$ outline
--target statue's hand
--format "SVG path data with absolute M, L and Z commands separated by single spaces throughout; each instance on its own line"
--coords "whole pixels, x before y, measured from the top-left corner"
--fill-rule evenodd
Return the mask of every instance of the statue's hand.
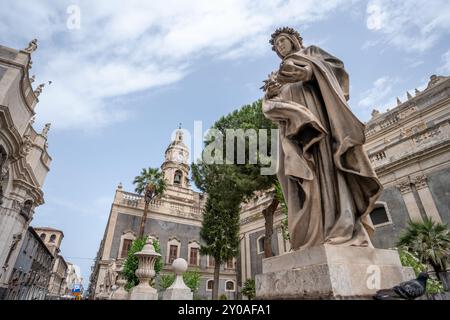
M 311 80 L 312 74 L 312 69 L 308 66 L 300 66 L 295 64 L 291 61 L 285 61 L 280 65 L 280 69 L 279 73 L 280 73 L 282 79 L 288 82 L 306 81 Z
M 282 86 L 278 83 L 272 83 L 267 87 L 266 92 L 266 98 L 270 99 L 280 94 Z
M 264 80 L 264 86 L 260 88 L 264 90 L 266 94 L 266 98 L 270 99 L 271 98 L 279 94 L 281 90 L 282 85 L 278 81 L 277 76 L 278 78 L 278 73 L 274 72 L 273 72 L 268 76 L 268 80 Z

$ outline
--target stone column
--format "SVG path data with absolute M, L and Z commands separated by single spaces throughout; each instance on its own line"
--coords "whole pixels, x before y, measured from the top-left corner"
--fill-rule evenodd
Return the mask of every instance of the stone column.
M 172 265 L 176 276 L 174 283 L 164 292 L 163 296 L 163 300 L 193 300 L 193 294 L 190 288 L 185 285 L 183 278 L 183 274 L 187 269 L 187 262 L 182 258 L 178 258 L 174 260 Z
M 246 266 L 246 278 L 244 279 L 248 279 L 251 278 L 251 259 L 250 255 L 251 251 L 250 244 L 249 233 L 246 233 L 245 236 L 246 258 L 245 256 Z
M 283 236 L 283 234 L 281 226 L 279 227 L 277 227 L 276 230 L 278 246 L 278 254 L 280 255 L 286 252 L 284 246 L 285 242 Z
M 157 290 L 150 285 L 150 280 L 155 277 L 156 274 L 154 268 L 155 263 L 160 254 L 156 252 L 152 243 L 154 239 L 150 236 L 149 236 L 146 243 L 141 251 L 135 253 L 139 260 L 139 264 L 138 268 L 135 273 L 139 280 L 139 285 L 133 288 L 130 296 L 130 300 L 158 300 L 158 295 Z
M 424 208 L 426 215 L 434 221 L 438 223 L 442 223 L 442 220 L 440 216 L 429 188 L 428 189 L 427 178 L 425 175 L 421 175 L 414 178 L 413 181 L 415 185 L 420 199 Z
M 113 293 L 111 299 L 112 300 L 128 300 L 129 298 L 129 293 L 125 290 L 125 286 L 127 281 L 125 279 L 123 270 L 123 266 L 122 266 L 115 271 L 118 273 L 118 278 L 116 282 L 117 288 Z
M 408 179 L 401 181 L 399 185 L 397 185 L 401 192 L 403 197 L 403 199 L 407 208 L 408 213 L 412 222 L 421 222 L 423 221 L 420 213 L 420 210 L 415 200 L 414 196 L 409 179 Z

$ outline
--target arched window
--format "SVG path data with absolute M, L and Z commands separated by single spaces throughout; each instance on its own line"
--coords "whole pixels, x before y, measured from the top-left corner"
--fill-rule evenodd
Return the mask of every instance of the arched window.
M 208 280 L 207 283 L 207 291 L 212 291 L 214 286 L 214 280 Z
M 208 255 L 207 258 L 207 266 L 210 267 L 215 267 L 215 260 L 213 256 Z
M 177 170 L 175 173 L 174 178 L 174 184 L 181 184 L 182 176 L 182 175 L 181 171 Z
M 50 237 L 49 241 L 50 243 L 54 243 L 56 239 L 56 235 L 54 234 L 53 233 Z
M 136 238 L 134 232 L 130 230 L 126 230 L 121 237 L 119 248 L 119 259 L 122 258 L 127 258 L 129 249 L 131 248 L 132 243 Z
M 40 237 L 42 241 L 45 241 L 46 237 L 45 233 L 42 233 L 41 235 L 40 233 Z
M 229 280 L 227 282 L 226 280 L 225 289 L 227 291 L 235 291 L 235 285 L 233 281 Z
M 173 237 L 169 239 L 169 240 L 167 243 L 167 253 L 166 260 L 168 264 L 172 264 L 174 260 L 178 258 L 180 255 L 180 251 L 181 243 L 177 238 Z
M 200 244 L 195 240 L 193 240 L 189 242 L 188 247 L 188 261 L 189 265 L 196 266 L 198 266 L 200 261 Z

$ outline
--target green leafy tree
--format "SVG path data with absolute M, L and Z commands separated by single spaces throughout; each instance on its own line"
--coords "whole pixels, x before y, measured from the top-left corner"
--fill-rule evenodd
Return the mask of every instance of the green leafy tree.
M 212 299 L 218 300 L 218 287 L 220 271 L 220 265 L 230 259 L 236 256 L 238 252 L 239 242 L 238 231 L 239 233 L 239 219 L 240 205 L 242 201 L 242 196 L 234 190 L 239 187 L 233 178 L 233 171 L 229 166 L 200 164 L 192 166 L 193 177 L 196 184 L 200 189 L 208 194 L 203 213 L 203 220 L 200 235 L 204 242 L 200 250 L 201 254 L 213 257 L 215 262 L 214 271 L 214 284 L 212 292 Z
M 256 294 L 255 284 L 255 280 L 253 279 L 247 279 L 244 284 L 243 288 L 242 289 L 242 294 L 248 297 L 249 300 L 251 300 L 255 298 Z
M 186 271 L 183 275 L 183 279 L 187 287 L 191 289 L 195 295 L 198 291 L 200 284 L 201 277 L 200 273 L 196 270 L 191 270 L 193 271 Z M 175 280 L 175 274 L 169 274 L 165 275 L 162 275 L 159 282 L 160 286 L 165 290 L 171 286 Z
M 128 291 L 135 286 L 139 284 L 139 280 L 135 274 L 135 272 L 138 268 L 138 259 L 134 254 L 142 250 L 147 240 L 147 236 L 143 238 L 139 238 L 134 240 L 128 252 L 127 259 L 125 260 L 123 270 L 125 278 L 127 281 L 125 288 Z M 163 269 L 163 262 L 161 257 L 156 260 L 155 265 L 155 271 L 157 275 Z M 153 243 L 156 252 L 161 253 L 159 242 L 154 238 Z
M 250 153 L 256 151 L 249 148 L 249 138 L 244 138 L 247 140 L 239 142 L 245 142 L 245 164 L 238 164 L 237 158 L 239 154 L 235 144 L 234 149 L 233 159 L 227 158 L 233 162 L 233 165 L 229 165 L 233 171 L 232 175 L 239 187 L 233 190 L 245 201 L 254 198 L 256 193 L 262 191 L 271 196 L 273 201 L 262 211 L 265 221 L 265 228 L 264 249 L 265 257 L 273 256 L 271 241 L 273 233 L 273 219 L 280 200 L 276 195 L 274 188 L 278 181 L 275 175 L 261 175 L 261 168 L 266 166 L 261 162 L 263 155 L 257 153 L 256 155 Z M 264 129 L 267 134 L 267 144 L 268 157 L 271 156 L 271 129 L 277 129 L 276 125 L 266 118 L 262 111 L 262 101 L 259 100 L 249 105 L 246 105 L 221 118 L 214 124 L 213 128 L 219 130 L 225 137 L 227 133 L 227 129 L 232 129 L 236 130 L 241 129 L 245 132 L 248 130 L 254 130 L 259 142 L 260 129 Z M 250 164 L 249 160 L 252 155 L 258 160 L 256 164 Z M 224 143 L 223 154 L 227 155 L 226 143 Z
M 166 189 L 166 182 L 161 171 L 157 168 L 153 168 L 143 168 L 140 175 L 135 177 L 133 183 L 135 186 L 135 192 L 139 194 L 144 194 L 144 203 L 145 203 L 143 215 L 141 219 L 139 234 L 139 238 L 142 238 L 144 235 L 144 231 L 148 213 L 149 204 L 155 197 L 162 196 Z
M 410 222 L 406 230 L 401 235 L 397 245 L 401 248 L 411 253 L 418 258 L 420 262 L 431 266 L 440 280 L 445 284 L 445 273 L 450 253 L 450 231 L 446 225 L 432 221 L 428 216 L 423 222 Z

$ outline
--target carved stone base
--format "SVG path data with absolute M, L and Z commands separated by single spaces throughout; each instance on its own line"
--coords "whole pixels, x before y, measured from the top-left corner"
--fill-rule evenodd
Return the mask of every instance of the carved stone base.
M 402 267 L 397 251 L 371 248 L 324 245 L 289 253 L 279 256 L 263 259 L 263 273 L 256 276 L 256 299 L 370 299 L 377 290 L 389 288 L 402 282 L 415 278 L 414 271 L 410 268 Z
M 192 291 L 189 288 L 185 289 L 173 288 L 170 288 L 166 289 L 163 295 L 163 300 L 193 300 L 193 295 Z
M 129 300 L 130 296 L 130 293 L 128 292 L 123 288 L 120 288 L 112 294 L 111 300 Z
M 158 300 L 158 295 L 157 290 L 153 288 L 149 285 L 146 283 L 140 283 L 139 285 L 133 288 L 130 294 L 130 300 Z

